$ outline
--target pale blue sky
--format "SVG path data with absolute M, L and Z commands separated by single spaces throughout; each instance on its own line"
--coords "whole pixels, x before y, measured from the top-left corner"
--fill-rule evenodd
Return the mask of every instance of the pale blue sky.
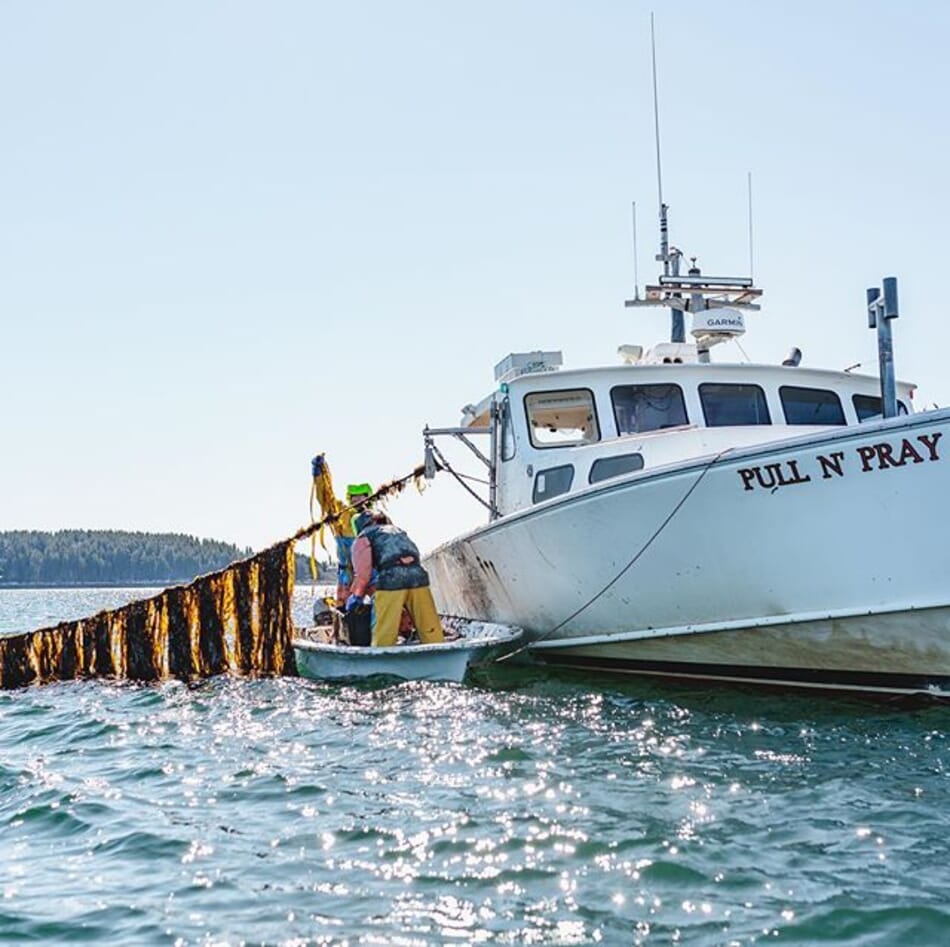
M 493 364 L 510 351 L 560 347 L 570 365 L 613 360 L 618 343 L 657 341 L 667 332 L 667 317 L 623 310 L 633 283 L 630 201 L 639 201 L 641 280 L 654 275 L 656 197 L 649 53 L 649 12 L 656 8 L 666 201 L 671 205 L 672 240 L 711 273 L 748 270 L 746 173 L 754 173 L 756 278 L 766 291 L 763 314 L 749 316 L 743 346 L 754 360 L 776 361 L 795 343 L 815 366 L 875 365 L 874 341 L 863 312 L 864 288 L 891 274 L 900 278 L 902 316 L 895 328 L 898 375 L 921 385 L 918 403 L 950 403 L 942 277 L 947 256 L 950 3 L 793 3 L 484 2 L 477 3 L 141 2 L 0 1 L 0 321 L 0 528 L 108 527 L 182 531 L 260 546 L 306 522 L 310 456 L 326 450 L 339 483 L 401 475 L 421 459 L 421 427 L 457 423 L 460 406 L 491 391 Z M 480 509 L 448 481 L 390 508 L 425 547 L 481 520 Z

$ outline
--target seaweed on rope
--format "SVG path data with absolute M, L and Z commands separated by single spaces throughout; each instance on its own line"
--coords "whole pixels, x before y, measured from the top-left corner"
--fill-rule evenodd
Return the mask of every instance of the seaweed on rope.
M 292 644 L 293 630 L 291 603 L 295 578 L 295 545 L 353 511 L 346 506 L 302 528 L 289 537 L 248 558 L 182 586 L 171 587 L 154 596 L 84 618 L 33 631 L 0 637 L 0 688 L 9 689 L 34 684 L 93 678 L 154 682 L 169 679 L 192 680 L 228 673 L 247 675 L 280 675 L 296 673 Z M 367 505 L 402 492 L 410 482 L 419 483 L 425 469 L 421 465 L 405 476 L 386 483 L 359 505 Z

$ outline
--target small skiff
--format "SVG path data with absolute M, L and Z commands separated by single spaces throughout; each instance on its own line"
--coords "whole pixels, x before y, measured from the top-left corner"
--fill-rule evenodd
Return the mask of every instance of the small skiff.
M 480 621 L 461 621 L 445 620 L 447 640 L 438 644 L 403 643 L 390 647 L 362 647 L 333 643 L 329 639 L 329 629 L 322 627 L 300 629 L 293 642 L 298 673 L 303 677 L 319 680 L 351 679 L 386 676 L 410 680 L 462 681 L 469 667 L 493 661 L 515 649 L 523 635 L 522 628 Z

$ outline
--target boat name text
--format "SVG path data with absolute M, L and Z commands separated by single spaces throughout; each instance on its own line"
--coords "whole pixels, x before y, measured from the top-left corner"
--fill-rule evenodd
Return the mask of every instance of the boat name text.
M 753 467 L 741 468 L 737 471 L 745 491 L 761 489 L 773 492 L 782 487 L 812 482 L 812 473 L 824 480 L 844 477 L 850 468 L 864 473 L 915 464 L 940 461 L 937 448 L 942 432 L 936 432 L 929 435 L 921 435 L 914 438 L 904 438 L 897 444 L 887 441 L 855 447 L 850 454 L 840 451 L 833 451 L 826 455 L 818 454 L 815 458 L 816 465 L 811 472 L 801 472 L 799 460 L 786 460 Z

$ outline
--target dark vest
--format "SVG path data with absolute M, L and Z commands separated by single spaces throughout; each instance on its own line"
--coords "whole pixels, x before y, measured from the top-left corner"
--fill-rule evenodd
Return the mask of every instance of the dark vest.
M 371 545 L 374 565 L 378 575 L 376 586 L 379 590 L 389 591 L 424 587 L 429 585 L 429 577 L 426 571 L 421 565 L 419 551 L 417 547 L 403 530 L 391 525 L 374 525 L 364 530 L 360 535 L 366 537 Z M 399 560 L 405 557 L 413 557 L 413 563 L 404 565 Z

